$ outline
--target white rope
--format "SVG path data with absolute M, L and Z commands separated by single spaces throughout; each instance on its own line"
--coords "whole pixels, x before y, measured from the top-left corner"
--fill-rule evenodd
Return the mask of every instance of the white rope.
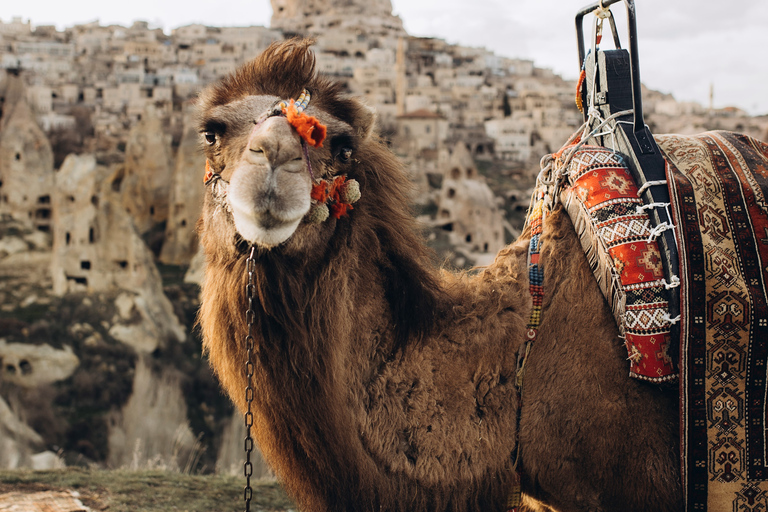
M 675 317 L 674 318 L 670 317 L 669 313 L 663 313 L 662 315 L 662 319 L 667 322 L 671 325 L 675 325 L 677 323 L 681 320 L 681 315 L 679 315 Z
M 642 185 L 638 191 L 638 197 L 640 197 L 644 192 L 646 190 L 652 186 L 662 185 L 666 185 L 667 184 L 667 180 L 659 180 L 655 181 L 648 181 L 644 184 Z
M 636 207 L 636 212 L 639 216 L 640 215 L 646 210 L 655 208 L 660 207 L 664 207 L 664 208 L 668 207 L 671 203 L 649 203 L 649 204 Z
M 666 222 L 660 224 L 654 228 L 650 231 L 648 239 L 646 240 L 649 244 L 651 242 L 662 233 L 670 229 L 674 230 L 675 226 Z
M 669 290 L 680 286 L 681 282 L 679 277 L 676 275 L 672 275 L 668 284 L 666 280 L 662 279 L 662 282 L 665 289 Z

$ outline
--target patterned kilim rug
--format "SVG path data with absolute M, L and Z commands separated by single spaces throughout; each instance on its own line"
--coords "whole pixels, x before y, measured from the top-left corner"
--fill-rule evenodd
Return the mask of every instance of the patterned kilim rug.
M 657 135 L 657 141 L 665 157 L 680 250 L 681 282 L 681 335 L 680 366 L 683 479 L 688 511 L 765 512 L 768 508 L 768 422 L 766 364 L 768 353 L 768 216 L 768 144 L 740 135 L 724 132 L 709 132 L 695 136 Z

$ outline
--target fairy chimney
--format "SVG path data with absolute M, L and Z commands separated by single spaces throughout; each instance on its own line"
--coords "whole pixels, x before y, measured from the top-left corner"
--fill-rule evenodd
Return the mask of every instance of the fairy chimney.
M 139 232 L 145 234 L 168 219 L 169 201 L 169 186 L 173 173 L 171 137 L 163 127 L 159 114 L 151 104 L 145 110 L 140 121 L 131 128 L 126 146 L 125 162 L 117 178 L 118 188 L 121 194 L 122 205 L 130 213 Z
M 187 335 L 173 311 L 172 305 L 163 292 L 162 281 L 151 252 L 138 233 L 130 216 L 120 204 L 120 197 L 115 190 L 115 174 L 108 168 L 98 165 L 93 155 L 68 155 L 56 177 L 53 205 L 53 254 L 51 266 L 54 293 L 61 296 L 71 292 L 123 292 L 117 299 L 115 304 L 123 321 L 116 322 L 109 331 L 113 337 L 133 346 L 140 352 L 151 352 L 167 340 L 183 341 Z M 141 319 L 138 323 L 133 321 L 136 317 Z
M 0 133 L 0 215 L 7 215 L 29 226 L 44 231 L 50 231 L 51 213 L 51 192 L 54 174 L 53 154 L 49 141 L 37 123 L 27 102 L 21 75 L 8 74 Z
M 454 148 L 448 161 L 438 202 L 437 221 L 449 233 L 452 244 L 463 247 L 473 252 L 494 254 L 504 246 L 503 227 L 503 213 L 496 204 L 496 198 L 482 176 L 479 175 L 469 151 L 463 142 L 458 142 Z
M 184 115 L 184 130 L 177 153 L 170 195 L 170 208 L 160 260 L 164 263 L 178 265 L 189 265 L 197 250 L 196 223 L 201 213 L 205 189 L 202 180 L 204 174 L 205 158 L 199 147 L 199 135 L 192 110 Z

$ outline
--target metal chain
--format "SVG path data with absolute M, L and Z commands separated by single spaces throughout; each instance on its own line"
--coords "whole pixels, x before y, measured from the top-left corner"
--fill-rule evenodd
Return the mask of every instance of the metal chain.
M 251 477 L 253 473 L 253 466 L 251 458 L 254 447 L 254 441 L 250 431 L 253 425 L 253 414 L 251 410 L 254 394 L 252 379 L 254 372 L 253 354 L 254 350 L 254 342 L 253 331 L 255 320 L 254 302 L 255 288 L 254 280 L 255 266 L 255 246 L 252 246 L 246 264 L 248 280 L 246 286 L 246 294 L 248 305 L 246 312 L 246 319 L 248 330 L 245 340 L 247 360 L 245 366 L 246 380 L 245 395 L 246 407 L 245 419 L 246 435 L 244 443 L 245 456 L 244 473 L 246 484 L 244 490 L 245 512 L 250 512 L 250 503 L 252 499 L 253 491 L 251 485 Z

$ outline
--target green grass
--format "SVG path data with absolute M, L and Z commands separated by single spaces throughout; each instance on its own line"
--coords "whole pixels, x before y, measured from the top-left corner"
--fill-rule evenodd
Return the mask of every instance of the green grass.
M 0 494 L 11 492 L 38 492 L 46 490 L 74 490 L 80 493 L 82 503 L 95 511 L 124 512 L 234 512 L 244 510 L 243 493 L 244 477 L 188 475 L 158 471 L 93 470 L 69 468 L 65 470 L 43 471 L 17 470 L 13 471 L 0 471 Z M 281 511 L 296 510 L 295 506 L 275 481 L 259 481 L 253 484 L 252 511 Z

